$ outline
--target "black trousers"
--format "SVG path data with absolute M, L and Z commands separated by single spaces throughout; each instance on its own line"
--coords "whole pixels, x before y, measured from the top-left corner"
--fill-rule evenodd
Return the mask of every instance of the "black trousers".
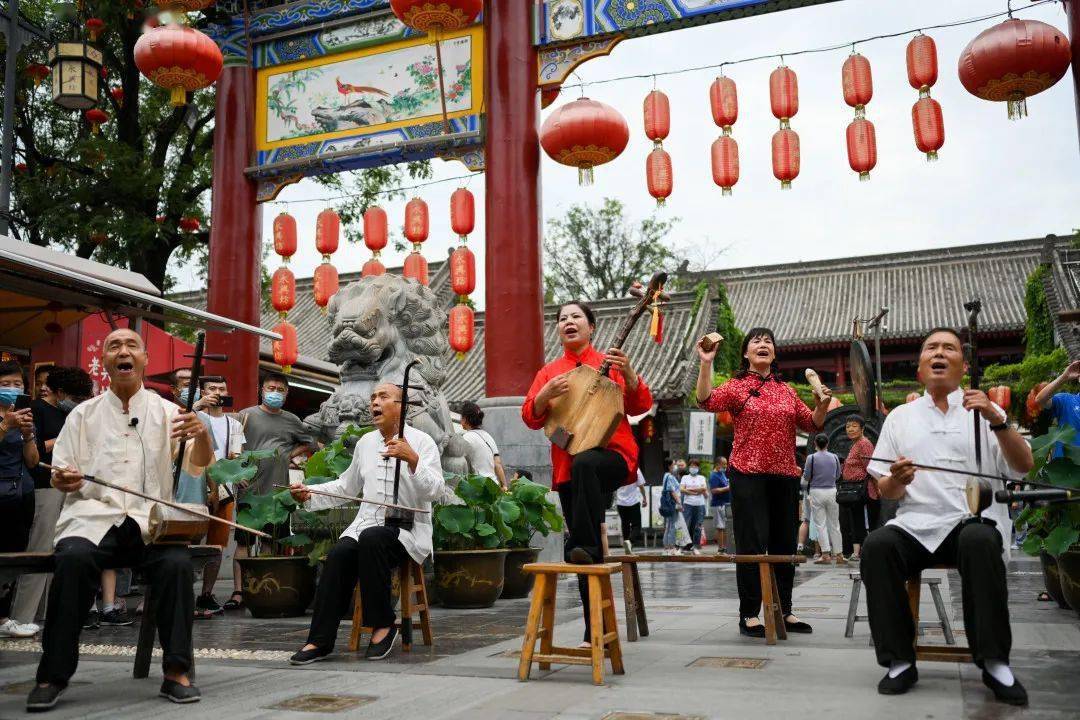
M 737 554 L 794 554 L 797 546 L 799 498 L 799 478 L 776 475 L 744 474 L 729 468 L 730 489 L 733 516 L 735 520 L 734 537 Z M 755 618 L 760 612 L 762 600 L 758 566 L 751 564 L 738 564 L 736 569 L 741 618 Z M 794 564 L 776 564 L 775 571 L 782 610 L 786 616 L 791 613 L 791 600 L 795 568 Z
M 617 452 L 604 448 L 597 448 L 580 453 L 572 460 L 570 480 L 559 486 L 558 491 L 568 534 L 563 551 L 568 561 L 571 549 L 578 547 L 585 549 L 595 561 L 601 561 L 603 556 L 602 548 L 601 527 L 606 511 L 611 504 L 613 493 L 626 482 L 629 470 L 624 459 Z M 578 575 L 578 582 L 585 622 L 585 641 L 590 639 L 590 620 L 588 608 L 588 586 L 586 576 Z
M 365 528 L 356 539 L 342 537 L 328 553 L 316 593 L 308 642 L 321 649 L 329 651 L 335 647 L 338 628 L 342 618 L 350 609 L 354 590 L 359 582 L 364 624 L 375 629 L 394 626 L 396 616 L 391 591 L 392 575 L 409 555 L 398 538 L 398 528 L 378 526 Z
M 49 592 L 44 631 L 42 637 L 43 654 L 37 672 L 37 682 L 66 686 L 76 670 L 79 656 L 79 636 L 91 608 L 102 570 L 130 567 L 140 569 L 152 584 L 156 599 L 154 612 L 163 654 L 162 668 L 166 672 L 186 673 L 190 668 L 192 660 L 192 629 L 194 609 L 194 575 L 188 547 L 179 545 L 144 545 L 137 522 L 128 517 L 120 527 L 112 527 L 97 546 L 85 538 L 71 537 L 62 540 L 56 545 L 54 573 Z
M 879 664 L 887 668 L 894 661 L 915 662 L 914 647 L 916 632 L 905 589 L 905 581 L 914 574 L 936 564 L 955 564 L 960 572 L 965 630 L 975 663 L 981 668 L 987 659 L 1008 663 L 1011 641 L 1005 566 L 1002 556 L 1001 535 L 993 524 L 970 522 L 957 525 L 935 552 L 931 553 L 907 532 L 893 525 L 883 527 L 871 533 L 862 549 L 860 568 L 867 595 L 870 626 Z
M 617 506 L 617 510 L 620 517 L 622 530 L 623 539 L 628 540 L 632 543 L 639 540 L 642 528 L 641 517 L 641 504 L 636 502 L 633 506 Z
M 27 549 L 35 508 L 35 494 L 31 491 L 20 498 L 0 503 L 0 518 L 4 518 L 0 525 L 0 552 L 22 552 Z M 11 610 L 11 606 L 17 581 L 12 582 L 0 587 L 0 617 L 9 617 Z
M 881 527 L 883 523 L 881 519 L 882 511 L 882 504 L 880 499 L 872 499 L 868 498 L 866 502 L 867 518 L 867 531 L 871 532 Z
M 845 556 L 851 556 L 854 551 L 854 544 L 862 545 L 866 538 L 867 531 L 865 522 L 864 503 L 840 504 L 839 509 L 840 527 L 842 539 L 842 551 Z

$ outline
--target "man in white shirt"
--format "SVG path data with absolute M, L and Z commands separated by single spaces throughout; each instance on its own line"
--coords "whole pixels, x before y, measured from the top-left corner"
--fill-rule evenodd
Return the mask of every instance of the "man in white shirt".
M 49 594 L 37 682 L 26 703 L 29 711 L 51 710 L 77 668 L 80 632 L 89 612 L 99 576 L 104 568 L 141 567 L 148 573 L 157 595 L 156 620 L 163 652 L 164 681 L 159 694 L 174 702 L 187 703 L 199 701 L 201 695 L 188 676 L 192 659 L 193 571 L 187 547 L 174 545 L 148 546 L 150 501 L 86 481 L 83 476 L 92 476 L 169 501 L 174 496 L 172 465 L 180 439 L 189 440 L 184 465 L 187 471 L 199 475 L 214 459 L 208 431 L 198 418 L 143 388 L 143 376 L 148 357 L 140 334 L 123 328 L 104 338 L 101 363 L 111 379 L 109 390 L 81 404 L 69 414 L 53 449 L 53 487 L 66 494 L 56 529 L 55 571 Z
M 415 514 L 412 529 L 387 526 L 385 506 L 362 503 L 355 519 L 328 554 L 316 594 L 307 644 L 289 659 L 292 665 L 306 665 L 324 658 L 332 653 L 340 620 L 350 606 L 354 590 L 359 582 L 364 624 L 374 629 L 365 657 L 377 661 L 389 655 L 398 636 L 391 593 L 392 574 L 407 558 L 421 564 L 432 551 L 431 502 L 443 497 L 446 490 L 438 447 L 429 435 L 406 424 L 404 438 L 397 437 L 401 411 L 401 388 L 385 382 L 375 388 L 371 396 L 371 413 L 376 430 L 361 437 L 354 450 L 350 467 L 336 480 L 317 486 L 317 490 L 382 502 L 394 502 L 394 480 L 396 460 L 401 460 L 398 504 L 427 511 Z M 311 493 L 303 484 L 292 484 L 292 496 L 312 511 L 343 504 L 341 500 Z
M 914 574 L 936 564 L 956 565 L 961 577 L 965 629 L 974 661 L 982 670 L 983 681 L 1003 703 L 1026 705 L 1027 693 L 1008 667 L 1011 640 L 1004 555 L 1009 545 L 1010 524 L 1007 506 L 995 503 L 980 519 L 971 517 L 964 494 L 965 476 L 915 468 L 914 463 L 1016 477 L 1022 476 L 1034 465 L 1030 447 L 1009 423 L 1005 412 L 979 391 L 959 387 L 966 370 L 961 337 L 954 330 L 942 328 L 933 330 L 922 343 L 917 372 L 927 391 L 920 399 L 893 409 L 885 420 L 874 455 L 895 462 L 872 461 L 868 468 L 884 498 L 900 501 L 896 517 L 869 536 L 862 550 L 861 575 L 866 588 L 870 625 L 879 664 L 890 669 L 877 686 L 881 694 L 903 694 L 918 681 L 914 652 L 915 630 L 904 582 Z M 974 455 L 974 424 L 972 410 L 979 415 L 983 466 L 977 470 Z
M 633 541 L 639 537 L 642 528 L 641 509 L 647 506 L 647 496 L 644 488 L 646 484 L 645 478 L 639 466 L 637 473 L 636 483 L 622 486 L 615 491 L 616 507 L 620 518 L 624 548 L 627 554 L 633 554 Z

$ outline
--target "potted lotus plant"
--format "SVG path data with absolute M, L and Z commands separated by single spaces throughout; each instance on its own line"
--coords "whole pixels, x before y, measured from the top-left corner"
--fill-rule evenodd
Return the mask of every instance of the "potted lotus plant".
M 512 535 L 508 543 L 509 551 L 506 557 L 504 586 L 501 599 L 513 599 L 527 597 L 531 591 L 535 580 L 535 575 L 523 572 L 523 565 L 537 561 L 541 548 L 531 546 L 532 539 L 537 536 L 547 537 L 551 532 L 561 532 L 564 526 L 564 520 L 557 508 L 548 498 L 549 488 L 524 478 L 519 478 L 510 485 L 509 499 L 519 507 L 520 513 L 510 524 Z

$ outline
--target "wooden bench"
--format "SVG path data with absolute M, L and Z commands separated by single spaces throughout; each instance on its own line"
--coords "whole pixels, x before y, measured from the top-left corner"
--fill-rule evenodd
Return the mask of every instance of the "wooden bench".
M 154 610 L 155 599 L 152 585 L 145 584 L 144 609 L 140 624 L 133 675 L 137 679 L 148 678 L 156 633 Z M 9 582 L 25 574 L 52 573 L 54 569 L 54 560 L 53 553 L 0 553 L 0 582 Z M 195 571 L 200 571 L 208 564 L 216 560 L 220 561 L 222 550 L 219 546 L 198 545 L 190 547 L 192 564 Z M 192 657 L 191 675 L 194 673 L 194 657 Z
M 605 563 L 620 563 L 622 567 L 625 611 L 627 619 L 627 640 L 634 643 L 640 637 L 648 637 L 649 630 L 637 566 L 643 563 L 672 564 L 757 564 L 759 572 L 767 645 L 775 645 L 778 639 L 788 639 L 774 569 L 777 564 L 798 564 L 807 562 L 803 555 L 719 555 L 609 555 L 605 557 Z
M 954 641 L 945 646 L 935 645 L 920 645 L 919 640 L 920 617 L 919 608 L 923 583 L 920 572 L 909 578 L 906 583 L 906 588 L 914 625 L 916 629 L 915 640 L 915 652 L 917 660 L 948 662 L 972 662 L 971 652 L 969 647 L 955 645 Z M 935 593 L 934 598 L 938 613 L 943 620 L 943 630 L 946 634 L 947 643 L 951 638 L 952 632 L 949 626 L 945 608 L 939 594 Z M 956 570 L 955 565 L 938 565 L 927 569 L 942 570 Z
M 399 566 L 398 582 L 401 611 L 401 619 L 394 624 L 401 629 L 403 652 L 410 652 L 413 641 L 413 616 L 418 614 L 424 645 L 433 646 L 428 599 L 423 568 L 412 559 L 408 559 Z M 372 634 L 373 628 L 363 625 L 362 606 L 360 597 L 361 589 L 358 583 L 354 595 L 354 607 L 349 645 L 349 651 L 356 652 L 359 648 L 361 633 Z

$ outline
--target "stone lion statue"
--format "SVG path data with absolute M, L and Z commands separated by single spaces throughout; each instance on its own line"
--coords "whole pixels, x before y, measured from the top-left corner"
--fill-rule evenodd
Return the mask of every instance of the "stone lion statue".
M 446 401 L 441 391 L 445 378 L 444 364 L 448 346 L 445 330 L 447 316 L 433 291 L 417 282 L 385 273 L 381 276 L 363 278 L 342 289 L 330 300 L 327 317 L 333 330 L 328 359 L 339 366 L 342 387 L 306 422 L 322 429 L 323 435 L 332 438 L 339 436 L 349 424 L 371 425 L 370 396 L 374 387 L 382 382 L 403 383 L 405 366 L 414 359 L 421 361 L 410 372 L 408 423 L 432 436 L 442 452 L 444 470 L 457 473 L 465 471 L 463 438 L 454 430 Z

